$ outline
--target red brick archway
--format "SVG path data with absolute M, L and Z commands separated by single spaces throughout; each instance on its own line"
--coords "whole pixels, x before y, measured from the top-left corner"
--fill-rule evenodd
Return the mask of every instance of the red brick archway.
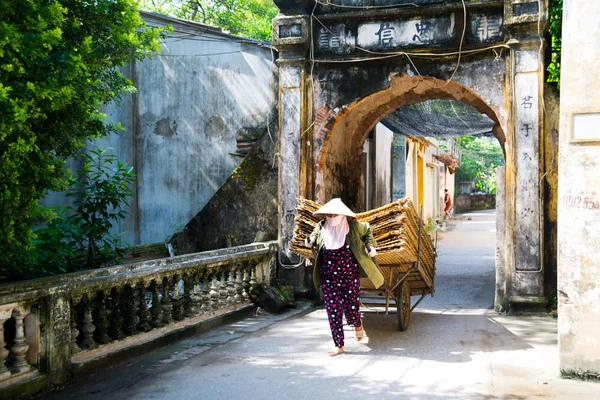
M 432 99 L 444 99 L 460 101 L 473 107 L 494 121 L 493 134 L 498 140 L 506 155 L 507 148 L 505 132 L 506 122 L 500 119 L 498 110 L 496 110 L 471 89 L 453 81 L 445 81 L 431 77 L 402 75 L 391 76 L 391 83 L 389 87 L 362 98 L 337 113 L 325 106 L 318 111 L 313 133 L 316 146 L 313 154 L 315 161 L 315 196 L 317 200 L 323 202 L 333 197 L 341 196 L 352 206 L 360 208 L 360 202 L 357 196 L 362 185 L 361 179 L 362 171 L 360 160 L 363 144 L 371 129 L 389 114 L 406 105 L 413 104 Z

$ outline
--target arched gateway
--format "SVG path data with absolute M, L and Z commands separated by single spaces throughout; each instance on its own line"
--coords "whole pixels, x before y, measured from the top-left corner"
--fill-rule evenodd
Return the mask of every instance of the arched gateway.
M 293 259 L 289 249 L 298 195 L 324 202 L 335 196 L 341 196 L 352 206 L 359 210 L 363 207 L 358 195 L 362 171 L 360 157 L 364 141 L 370 130 L 386 116 L 406 105 L 434 99 L 456 100 L 465 103 L 491 119 L 494 124 L 492 132 L 504 149 L 506 160 L 504 186 L 497 189 L 504 211 L 498 223 L 497 264 L 497 309 L 509 302 L 536 303 L 544 299 L 543 227 L 544 213 L 541 180 L 544 162 L 540 144 L 543 118 L 543 33 L 546 21 L 547 0 L 484 0 L 474 1 L 450 0 L 336 0 L 327 2 L 304 0 L 274 0 L 281 12 L 273 22 L 273 43 L 279 51 L 280 207 L 280 240 L 283 253 Z M 295 277 L 300 285 L 303 278 L 299 272 Z

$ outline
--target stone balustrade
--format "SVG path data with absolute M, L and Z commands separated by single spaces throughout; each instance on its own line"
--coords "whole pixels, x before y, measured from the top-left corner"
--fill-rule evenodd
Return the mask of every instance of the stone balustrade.
M 98 360 L 118 359 L 119 354 L 187 329 L 188 331 L 203 322 L 251 307 L 250 290 L 260 282 L 268 282 L 275 267 L 276 242 L 269 242 L 242 246 L 163 259 L 130 264 L 0 286 L 0 399 L 36 392 L 64 382 L 71 377 L 102 365 Z

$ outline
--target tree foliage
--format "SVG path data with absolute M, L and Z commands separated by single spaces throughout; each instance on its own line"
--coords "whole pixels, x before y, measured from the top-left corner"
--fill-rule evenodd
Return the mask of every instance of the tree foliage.
M 550 0 L 549 17 L 549 23 L 550 21 L 549 29 L 551 37 L 551 60 L 548 66 L 548 82 L 553 82 L 557 83 L 560 89 L 560 69 L 562 42 L 562 24 L 563 4 L 563 0 Z
M 477 189 L 486 193 L 495 193 L 496 186 L 495 181 L 495 172 L 496 168 L 504 164 L 504 156 L 501 148 L 495 138 L 483 137 L 464 136 L 457 138 L 457 142 L 462 154 L 462 158 L 460 166 L 456 171 L 456 181 L 461 182 L 474 181 Z
M 40 198 L 48 191 L 64 190 L 68 171 L 64 171 L 64 161 L 79 149 L 86 139 L 100 137 L 120 129 L 119 124 L 105 125 L 100 109 L 106 103 L 119 100 L 125 94 L 134 90 L 131 82 L 117 69 L 133 59 L 143 59 L 152 51 L 158 50 L 159 30 L 145 28 L 136 9 L 137 3 L 133 0 L 30 0 L 26 1 L 0 0 L 0 265 L 18 262 L 17 256 L 30 247 L 33 238 L 31 218 Z
M 57 207 L 53 208 L 41 207 L 37 212 L 46 216 L 47 223 L 35 230 L 34 249 L 17 265 L 8 267 L 0 264 L 0 280 L 13 281 L 96 268 L 118 260 L 121 255 L 121 233 L 113 232 L 114 223 L 125 218 L 128 213 L 126 208 L 133 193 L 129 186 L 134 183 L 133 168 L 122 163 L 112 154 L 102 149 L 93 149 L 83 155 L 84 161 L 82 168 L 77 171 L 76 178 L 69 179 L 66 195 L 74 199 L 74 207 Z
M 271 42 L 272 19 L 277 15 L 278 10 L 271 0 L 146 0 L 142 0 L 141 5 L 143 9 L 171 15 L 181 18 L 224 28 L 232 34 L 263 41 Z

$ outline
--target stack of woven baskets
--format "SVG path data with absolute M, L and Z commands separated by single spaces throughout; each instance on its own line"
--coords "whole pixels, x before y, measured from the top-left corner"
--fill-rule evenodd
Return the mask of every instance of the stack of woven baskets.
M 377 242 L 377 254 L 376 258 L 381 267 L 416 262 L 418 251 L 419 217 L 410 199 L 405 198 L 367 212 L 357 214 L 357 219 L 362 222 L 368 222 L 371 227 L 372 233 Z M 291 250 L 307 258 L 313 258 L 312 250 L 305 245 L 305 239 L 319 222 L 320 218 L 315 217 L 311 214 L 320 208 L 320 204 L 300 197 L 298 205 L 294 233 L 291 243 Z M 435 251 L 433 243 L 423 227 L 421 234 L 420 270 L 424 272 L 426 280 L 433 282 L 435 258 Z

